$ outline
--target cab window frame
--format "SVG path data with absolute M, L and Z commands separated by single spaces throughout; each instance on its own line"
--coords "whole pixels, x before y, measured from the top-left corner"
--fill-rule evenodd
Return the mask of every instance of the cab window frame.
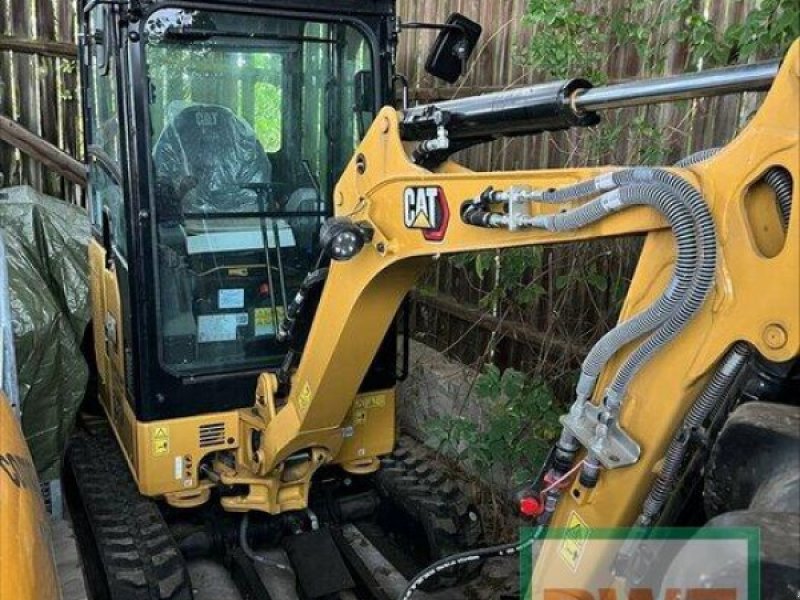
M 128 205 L 123 173 L 124 138 L 121 94 L 124 88 L 121 84 L 121 57 L 112 4 L 97 4 L 84 14 L 85 35 L 92 40 L 83 59 L 85 71 L 85 110 L 86 144 L 85 151 L 89 177 L 89 187 L 87 196 L 91 229 L 96 239 L 107 239 L 107 249 L 123 261 L 127 260 L 129 248 Z M 115 116 L 111 127 L 105 129 L 109 137 L 103 140 L 99 134 L 100 127 L 109 123 L 112 119 L 101 120 L 101 109 L 97 102 L 100 95 L 107 104 L 105 109 Z M 108 200 L 109 191 L 118 197 L 119 201 L 114 207 Z M 110 236 L 103 223 L 109 215 L 112 222 Z M 101 177 L 106 181 L 105 194 L 100 191 L 98 181 Z M 114 152 L 109 152 L 109 141 Z M 107 260 L 112 261 L 113 257 L 109 256 Z

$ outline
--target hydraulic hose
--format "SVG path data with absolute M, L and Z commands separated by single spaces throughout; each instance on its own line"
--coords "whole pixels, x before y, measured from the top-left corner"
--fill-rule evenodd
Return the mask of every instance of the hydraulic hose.
M 784 227 L 788 227 L 791 212 L 792 196 L 792 179 L 790 174 L 782 167 L 772 167 L 765 174 L 763 178 L 765 182 L 775 193 Z M 718 153 L 722 149 L 718 147 L 699 151 L 686 157 L 675 163 L 674 167 L 685 168 L 706 161 Z
M 653 182 L 666 185 L 675 190 L 682 198 L 693 216 L 699 240 L 700 259 L 693 284 L 688 294 L 667 321 L 663 324 L 637 348 L 628 357 L 617 373 L 606 394 L 606 405 L 612 412 L 618 410 L 630 383 L 641 368 L 667 344 L 675 338 L 694 317 L 702 306 L 713 287 L 716 275 L 717 247 L 716 230 L 713 219 L 707 205 L 697 190 L 682 178 L 661 169 L 647 168 L 637 168 L 613 173 L 613 178 L 620 186 L 640 182 Z
M 715 276 L 717 242 L 713 219 L 701 195 L 683 179 L 661 169 L 645 168 L 633 168 L 610 173 L 557 190 L 540 193 L 536 199 L 542 202 L 562 203 L 586 197 L 601 191 L 612 190 L 574 210 L 560 215 L 531 218 L 531 226 L 578 228 L 605 216 L 609 205 L 621 204 L 622 190 L 629 186 L 646 183 L 664 186 L 679 197 L 679 202 L 690 212 L 693 223 L 693 236 L 698 242 L 698 262 L 693 272 L 691 284 L 683 294 L 675 294 L 670 285 L 660 300 L 636 317 L 612 330 L 590 353 L 588 371 L 583 371 L 576 390 L 576 406 L 589 398 L 594 388 L 597 376 L 609 359 L 624 345 L 623 340 L 631 341 L 655 330 L 628 358 L 607 391 L 605 404 L 613 413 L 619 409 L 630 381 L 644 364 L 679 333 L 702 306 L 713 285 Z M 557 445 L 560 462 L 566 465 L 574 456 L 577 441 L 571 433 L 564 430 Z M 586 485 L 593 486 L 599 473 L 600 461 L 590 452 L 586 459 L 581 478 Z M 691 156 L 687 162 L 703 160 L 714 153 L 710 152 Z M 666 316 L 662 310 L 666 302 L 670 309 Z
M 440 573 L 462 565 L 486 560 L 490 558 L 510 556 L 521 553 L 539 540 L 542 536 L 545 530 L 544 526 L 539 525 L 534 531 L 530 539 L 520 542 L 498 545 L 485 548 L 472 550 L 445 557 L 433 563 L 422 570 L 412 579 L 404 592 L 398 600 L 410 600 L 419 589 L 430 578 Z
M 240 546 L 245 555 L 251 560 L 265 565 L 274 567 L 283 570 L 289 571 L 291 570 L 288 566 L 260 555 L 254 553 L 249 544 L 247 537 L 247 533 L 249 522 L 249 513 L 245 513 L 240 524 L 239 535 L 239 540 Z
M 714 147 L 698 151 L 683 158 L 674 164 L 675 167 L 684 168 L 706 161 L 718 153 L 722 149 L 718 147 Z
M 782 167 L 771 167 L 765 174 L 763 179 L 774 191 L 780 212 L 784 227 L 788 229 L 792 206 L 792 178 L 788 171 Z
M 619 186 L 613 181 L 611 174 L 607 173 L 594 178 L 590 180 L 584 181 L 555 190 L 550 190 L 542 192 L 539 199 L 540 202 L 554 204 L 566 203 L 593 195 L 599 193 L 612 190 Z
M 635 205 L 648 205 L 657 210 L 665 216 L 676 239 L 677 252 L 674 274 L 663 294 L 645 310 L 611 330 L 596 343 L 583 362 L 581 375 L 576 393 L 579 402 L 587 400 L 592 394 L 597 378 L 606 364 L 622 347 L 657 328 L 669 317 L 687 294 L 692 285 L 698 261 L 698 252 L 692 215 L 670 188 L 659 184 L 637 185 L 623 187 L 607 193 L 579 208 L 566 213 L 545 217 L 547 228 L 554 231 L 566 231 L 581 228 L 613 212 Z
M 673 439 L 666 453 L 661 470 L 643 505 L 642 511 L 636 523 L 640 526 L 650 526 L 654 520 L 658 516 L 672 491 L 684 459 L 691 434 L 703 425 L 709 415 L 727 395 L 733 384 L 752 353 L 750 346 L 743 342 L 737 342 L 723 359 L 720 365 L 700 395 L 693 404 L 685 418 L 682 426 Z

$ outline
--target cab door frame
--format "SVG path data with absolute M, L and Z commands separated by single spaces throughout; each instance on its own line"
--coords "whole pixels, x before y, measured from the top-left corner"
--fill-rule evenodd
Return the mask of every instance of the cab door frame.
M 87 199 L 91 226 L 91 239 L 89 245 L 90 289 L 93 311 L 92 320 L 100 399 L 111 421 L 121 438 L 128 438 L 124 430 L 132 430 L 130 415 L 135 392 L 131 364 L 133 333 L 128 260 L 132 250 L 129 179 L 128 172 L 127 112 L 128 104 L 124 79 L 127 70 L 124 50 L 127 38 L 117 5 L 91 2 L 84 6 L 80 19 L 82 40 L 80 62 L 81 89 L 83 94 L 84 149 L 89 175 Z M 105 103 L 103 116 L 116 115 L 100 123 L 100 99 Z M 106 86 L 104 93 L 111 96 L 101 98 L 98 92 L 100 85 Z M 108 201 L 112 196 L 117 200 L 113 207 Z

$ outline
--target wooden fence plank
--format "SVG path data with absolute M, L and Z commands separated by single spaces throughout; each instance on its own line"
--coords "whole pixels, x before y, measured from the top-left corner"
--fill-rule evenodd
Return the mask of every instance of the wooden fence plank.
M 8 51 L 0 51 L 0 114 L 13 114 L 12 74 L 12 54 Z M 10 183 L 12 174 L 14 168 L 15 152 L 12 146 L 0 141 L 0 170 L 6 185 Z M 10 32 L 10 7 L 4 3 L 0 8 L 0 35 Z
M 41 136 L 46 140 L 52 141 L 56 146 L 59 137 L 58 118 L 56 57 L 39 53 L 37 57 L 38 93 L 38 101 L 40 112 L 40 124 Z M 55 20 L 53 0 L 35 0 L 35 7 L 37 11 L 36 26 L 37 42 L 55 43 Z M 55 196 L 63 196 L 62 179 L 57 173 L 45 170 L 41 189 L 47 194 Z
M 18 96 L 19 123 L 36 135 L 41 135 L 41 126 L 39 116 L 39 106 L 37 68 L 36 57 L 26 54 L 14 53 L 13 58 L 15 79 L 14 83 Z M 11 14 L 12 32 L 16 37 L 25 38 L 33 38 L 34 14 L 34 4 L 28 0 L 11 0 Z M 31 185 L 42 190 L 43 174 L 42 166 L 28 156 L 21 156 L 22 181 Z
M 78 82 L 78 66 L 76 62 L 59 59 L 58 64 L 58 74 L 59 80 L 57 88 L 58 113 L 60 137 L 60 147 L 69 154 L 81 160 L 83 153 L 83 146 L 81 140 L 81 133 L 80 92 Z M 56 0 L 57 7 L 56 16 L 56 34 L 58 42 L 75 44 L 76 38 L 76 2 L 64 0 Z M 76 185 L 72 185 L 67 191 L 66 198 L 79 205 L 84 205 L 83 189 Z
M 77 45 L 69 42 L 63 42 L 47 39 L 32 39 L 7 35 L 0 35 L 0 50 L 58 58 L 65 58 L 75 60 L 77 56 Z M 52 3 L 37 1 L 37 7 L 42 17 L 37 24 L 44 27 L 54 27 L 54 20 L 52 10 Z M 51 5 L 45 9 L 42 8 L 42 3 Z
M 37 163 L 44 164 L 49 168 L 78 185 L 86 186 L 86 173 L 84 165 L 62 151 L 57 147 L 14 121 L 0 114 L 0 139 L 13 145 Z

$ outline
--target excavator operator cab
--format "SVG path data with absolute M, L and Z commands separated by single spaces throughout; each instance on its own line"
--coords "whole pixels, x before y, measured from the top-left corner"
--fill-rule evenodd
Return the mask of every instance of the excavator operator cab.
M 181 3 L 181 9 L 158 2 L 115 4 L 88 2 L 84 7 L 82 71 L 86 97 L 87 149 L 90 171 L 90 201 L 95 241 L 92 277 L 95 284 L 95 341 L 103 391 L 126 396 L 138 421 L 182 417 L 252 405 L 257 373 L 281 365 L 288 348 L 276 339 L 277 327 L 307 274 L 320 266 L 319 228 L 333 213 L 333 188 L 380 106 L 394 102 L 392 51 L 397 38 L 392 0 L 347 1 L 331 6 L 308 0 L 285 2 L 265 0 L 247 3 Z M 390 388 L 396 377 L 396 333 L 391 331 L 365 382 L 365 387 Z M 199 398 L 196 381 L 204 384 Z
M 331 212 L 332 187 L 360 139 L 355 93 L 357 73 L 375 71 L 374 49 L 367 34 L 354 23 L 332 23 L 308 17 L 303 19 L 255 15 L 246 19 L 220 11 L 165 8 L 150 15 L 145 22 L 144 55 L 148 73 L 150 126 L 158 283 L 159 345 L 163 367 L 181 375 L 196 376 L 215 372 L 254 369 L 285 352 L 276 339 L 277 326 L 287 306 L 320 255 L 317 231 Z M 373 90 L 370 106 L 373 110 L 377 93 Z

